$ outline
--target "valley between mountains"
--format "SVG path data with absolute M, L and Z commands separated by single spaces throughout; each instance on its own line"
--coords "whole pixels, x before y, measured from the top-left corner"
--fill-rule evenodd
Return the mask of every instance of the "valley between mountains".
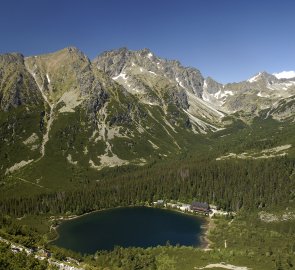
M 204 78 L 200 70 L 193 67 L 185 67 L 178 61 L 161 58 L 148 49 L 134 51 L 123 48 L 104 52 L 91 60 L 76 47 L 69 47 L 53 53 L 26 57 L 19 53 L 0 54 L 0 236 L 7 242 L 16 243 L 25 247 L 48 249 L 62 262 L 67 256 L 84 262 L 86 269 L 200 269 L 217 267 L 231 269 L 294 269 L 295 236 L 295 75 L 294 71 L 272 74 L 262 71 L 245 81 L 222 84 L 209 77 Z M 54 229 L 61 219 L 94 211 L 122 206 L 152 205 L 157 199 L 175 203 L 207 202 L 226 212 L 236 214 L 212 218 L 207 234 L 211 247 L 207 250 L 186 247 L 126 248 L 117 248 L 108 253 L 98 252 L 91 257 L 60 249 L 49 244 L 57 235 Z M 0 249 L 9 257 L 10 248 L 1 245 Z
M 52 181 L 51 177 L 64 177 L 54 174 L 64 167 L 99 171 L 105 168 L 128 165 L 143 166 L 155 159 L 164 160 L 194 149 L 197 154 L 212 150 L 212 143 L 224 140 L 224 136 L 232 136 L 231 130 L 236 126 L 250 127 L 254 121 L 271 122 L 278 126 L 277 133 L 287 123 L 294 123 L 294 113 L 295 78 L 288 74 L 284 77 L 283 73 L 276 75 L 261 72 L 246 81 L 223 85 L 210 78 L 204 78 L 199 70 L 182 66 L 178 61 L 162 59 L 147 49 L 132 51 L 125 48 L 104 52 L 91 61 L 77 48 L 71 47 L 50 54 L 26 57 L 16 53 L 0 55 L 1 161 L 0 174 L 3 179 L 13 178 L 16 182 L 19 173 L 35 183 L 49 188 L 62 187 L 63 183 L 51 185 Z M 275 147 L 282 147 L 287 151 L 279 151 L 275 155 L 284 155 L 293 150 L 293 144 L 283 141 L 279 143 L 270 143 L 269 147 L 261 150 L 268 151 Z M 265 134 L 261 141 L 270 141 L 273 134 Z M 227 153 L 219 153 L 220 157 L 231 156 L 230 145 Z M 50 161 L 48 177 L 44 175 L 44 169 Z M 256 149 L 244 149 L 250 151 L 257 153 Z M 8 186 L 12 180 L 4 180 Z

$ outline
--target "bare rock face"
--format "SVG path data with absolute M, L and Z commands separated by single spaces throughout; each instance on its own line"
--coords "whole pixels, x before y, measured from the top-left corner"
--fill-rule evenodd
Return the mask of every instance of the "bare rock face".
M 199 70 L 192 68 L 182 66 L 179 61 L 162 59 L 154 55 L 149 49 L 145 49 L 137 51 L 131 51 L 126 48 L 121 49 L 112 51 L 108 51 L 95 58 L 94 63 L 97 67 L 107 73 L 111 77 L 115 77 L 122 73 L 126 69 L 133 67 L 137 71 L 141 72 L 148 71 L 164 77 L 178 84 L 182 87 L 187 89 L 201 98 L 203 83 L 204 80 Z
M 26 66 L 50 102 L 54 103 L 58 101 L 65 92 L 76 91 L 81 97 L 88 96 L 91 92 L 100 90 L 100 83 L 95 82 L 95 76 L 92 71 L 91 62 L 82 52 L 75 48 L 71 47 L 70 48 L 66 48 L 57 52 L 33 57 L 29 57 L 25 59 Z
M 295 96 L 291 96 L 290 98 L 284 99 L 281 100 L 272 105 L 269 109 L 264 111 L 263 113 L 265 114 L 265 118 L 267 118 L 271 116 L 273 118 L 280 121 L 286 121 L 290 120 L 290 121 L 294 122 L 295 118 Z
M 14 53 L 12 54 L 8 54 L 0 55 L 0 109 L 4 111 L 8 111 L 12 108 L 15 108 L 21 105 L 37 105 L 43 102 L 42 97 L 34 80 L 25 67 L 24 62 L 24 57 L 20 54 Z
M 131 51 L 125 48 L 117 50 L 108 51 L 96 57 L 93 62 L 97 69 L 105 72 L 114 80 L 121 85 L 142 104 L 154 106 L 159 106 L 167 114 L 172 114 L 168 118 L 171 123 L 175 124 L 179 121 L 178 117 L 184 113 L 182 117 L 186 117 L 187 124 L 181 124 L 187 127 L 192 127 L 188 122 L 192 122 L 197 131 L 201 129 L 204 133 L 209 126 L 202 121 L 208 121 L 211 123 L 219 123 L 223 114 L 219 112 L 213 107 L 202 100 L 204 80 L 199 70 L 188 67 L 183 67 L 178 61 L 159 58 L 153 53 L 147 49 L 136 51 Z
M 126 47 L 118 50 L 108 51 L 98 56 L 93 62 L 96 67 L 106 73 L 125 88 L 129 92 L 139 98 L 140 102 L 151 104 L 156 104 L 160 106 L 166 106 L 169 104 L 173 104 L 182 109 L 189 110 L 190 106 L 199 107 L 199 114 L 194 116 L 200 117 L 203 114 L 212 119 L 216 122 L 218 117 L 211 109 L 219 111 L 225 114 L 231 114 L 237 112 L 245 113 L 254 117 L 259 115 L 261 111 L 272 108 L 273 104 L 277 102 L 281 99 L 289 98 L 295 94 L 295 78 L 286 79 L 278 78 L 274 75 L 265 72 L 261 72 L 249 79 L 238 83 L 221 84 L 209 77 L 204 79 L 201 74 L 197 69 L 183 67 L 178 61 L 162 59 L 158 57 L 149 50 L 145 49 L 137 51 L 130 51 Z M 196 97 L 198 98 L 207 105 L 205 112 L 200 104 L 196 104 L 191 99 Z

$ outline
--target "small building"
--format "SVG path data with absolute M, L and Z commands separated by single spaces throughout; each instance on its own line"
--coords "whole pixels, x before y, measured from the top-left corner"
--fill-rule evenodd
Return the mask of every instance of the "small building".
M 155 205 L 158 206 L 163 206 L 164 204 L 164 200 L 158 200 L 152 203 Z
M 173 203 L 168 203 L 167 202 L 166 207 L 173 208 L 177 208 L 177 204 Z
M 209 204 L 205 202 L 192 202 L 191 206 L 190 207 L 191 210 L 195 212 L 203 213 L 208 215 L 211 212 Z
M 186 211 L 190 211 L 191 209 L 191 205 L 187 204 L 183 204 L 179 206 L 179 208 L 180 210 L 185 212 Z

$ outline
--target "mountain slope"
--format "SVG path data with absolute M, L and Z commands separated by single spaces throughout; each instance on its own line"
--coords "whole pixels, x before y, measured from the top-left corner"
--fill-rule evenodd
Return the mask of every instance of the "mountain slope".
M 211 106 L 202 99 L 203 84 L 204 80 L 201 74 L 197 69 L 184 67 L 177 61 L 171 61 L 157 57 L 150 51 L 146 49 L 137 51 L 129 51 L 125 48 L 117 50 L 106 52 L 96 58 L 94 62 L 97 68 L 104 71 L 116 81 L 126 88 L 126 90 L 138 98 L 140 103 L 163 107 L 165 114 L 169 114 L 169 106 L 173 104 L 180 113 L 184 112 L 193 126 L 193 130 L 197 133 L 218 130 L 218 125 L 221 125 L 221 118 L 225 115 Z
M 44 132 L 45 112 L 45 105 L 41 94 L 38 89 L 37 85 L 26 68 L 24 62 L 24 57 L 20 54 L 6 54 L 0 56 L 0 144 L 0 158 L 1 162 L 0 171 L 3 173 L 9 173 L 30 163 L 38 156 L 42 137 Z
M 24 63 L 24 57 L 20 54 L 13 53 L 15 54 L 8 54 L 0 55 L 0 107 L 2 111 L 7 111 L 18 106 L 23 105 L 32 106 L 40 104 L 42 102 L 42 98 L 39 93 L 36 84 L 32 81 L 29 73 L 26 69 Z
M 97 179 L 97 172 L 105 168 L 127 165 L 135 166 L 149 164 L 158 159 L 165 159 L 189 152 L 201 155 L 213 149 L 223 155 L 228 154 L 230 150 L 223 151 L 224 146 L 238 148 L 235 132 L 242 130 L 239 134 L 244 137 L 253 121 L 265 121 L 271 123 L 269 128 L 280 129 L 276 121 L 286 121 L 290 122 L 294 120 L 294 91 L 295 79 L 280 79 L 264 72 L 244 82 L 223 85 L 210 78 L 204 79 L 197 69 L 183 67 L 179 62 L 159 58 L 147 49 L 136 51 L 122 49 L 106 52 L 100 55 L 92 62 L 77 48 L 71 47 L 53 53 L 25 58 L 19 54 L 0 55 L 0 151 L 0 177 L 5 180 L 5 187 L 9 188 L 15 185 L 25 186 L 29 183 L 37 189 L 61 189 L 65 186 L 77 186 L 88 183 L 89 179 Z M 225 135 L 233 138 L 233 142 L 222 139 Z M 264 132 L 258 140 L 266 139 Z M 284 141 L 275 139 L 283 145 Z M 247 144 L 241 151 L 247 150 Z M 272 142 L 271 147 L 278 146 Z M 239 138 L 238 143 L 245 138 Z
M 10 102 L 5 102 L 1 114 L 2 119 L 6 114 L 9 118 L 17 111 L 23 112 L 30 106 L 35 106 L 33 113 L 25 116 L 30 126 L 20 130 L 11 130 L 19 139 L 15 147 L 19 147 L 24 155 L 16 155 L 17 151 L 9 145 L 5 147 L 5 142 L 11 134 L 5 120 L 0 131 L 8 137 L 3 136 L 2 150 L 3 156 L 7 161 L 2 163 L 1 175 L 31 182 L 41 188 L 45 186 L 62 187 L 66 182 L 81 181 L 80 172 L 86 169 L 96 171 L 104 168 L 130 164 L 137 165 L 144 165 L 156 157 L 163 158 L 183 152 L 194 144 L 194 140 L 198 140 L 196 134 L 218 130 L 210 120 L 219 121 L 221 113 L 209 107 L 195 93 L 180 86 L 163 75 L 157 76 L 147 71 L 140 74 L 132 73 L 132 79 L 137 77 L 139 84 L 143 85 L 147 95 L 148 103 L 143 97 L 130 92 L 130 88 L 112 79 L 103 71 L 97 68 L 97 63 L 93 63 L 79 50 L 71 47 L 49 54 L 24 58 L 21 55 L 6 57 L 5 64 L 13 62 L 13 74 L 22 73 L 27 82 L 17 84 L 17 79 L 10 76 L 11 86 L 1 88 L 1 93 Z M 13 120 L 13 126 L 20 120 L 23 128 L 24 120 L 18 115 Z M 21 99 L 13 98 L 18 92 Z M 73 176 L 71 170 L 78 171 Z M 6 147 L 11 150 L 7 155 Z M 32 117 L 40 116 L 35 121 Z M 198 119 L 195 115 L 202 115 Z M 158 105 L 151 104 L 151 100 L 155 103 Z M 6 65 L 2 70 L 7 70 Z M 16 158 L 10 158 L 14 154 Z

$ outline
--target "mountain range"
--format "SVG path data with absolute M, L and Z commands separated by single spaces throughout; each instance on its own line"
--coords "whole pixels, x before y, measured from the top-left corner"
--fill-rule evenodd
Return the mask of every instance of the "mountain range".
M 127 165 L 141 166 L 149 163 L 156 159 L 165 159 L 193 149 L 201 149 L 213 136 L 226 136 L 237 124 L 251 126 L 256 119 L 287 125 L 294 123 L 295 117 L 295 72 L 285 72 L 274 74 L 260 72 L 248 80 L 236 83 L 222 84 L 209 77 L 205 79 L 197 68 L 183 67 L 179 61 L 160 58 L 148 49 L 133 51 L 123 48 L 102 53 L 92 61 L 77 48 L 70 47 L 53 53 L 35 56 L 26 57 L 18 53 L 0 55 L 0 174 L 4 182 L 9 178 L 17 177 L 23 181 L 31 178 L 35 186 L 51 186 L 47 183 L 54 178 L 61 179 L 71 171 L 77 176 L 82 170 L 100 171 L 105 168 Z M 58 179 L 58 185 L 62 186 L 62 181 Z M 48 177 L 43 176 L 45 170 Z

